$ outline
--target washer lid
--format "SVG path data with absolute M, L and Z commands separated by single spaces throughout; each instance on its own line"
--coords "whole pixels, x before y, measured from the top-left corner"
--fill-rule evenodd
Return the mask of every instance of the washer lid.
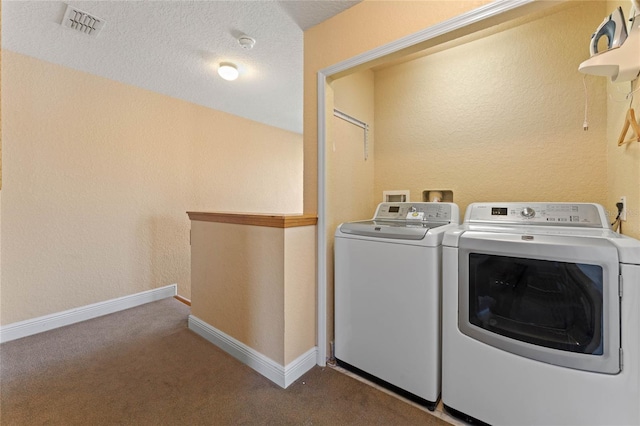
M 340 231 L 345 234 L 384 238 L 410 240 L 419 240 L 423 239 L 429 230 L 447 224 L 447 222 L 393 221 L 365 220 L 367 221 L 362 221 L 343 223 L 340 227 Z

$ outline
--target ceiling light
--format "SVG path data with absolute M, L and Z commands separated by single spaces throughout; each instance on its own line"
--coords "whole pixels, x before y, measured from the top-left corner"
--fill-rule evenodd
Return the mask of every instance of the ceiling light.
M 238 78 L 239 72 L 236 65 L 232 63 L 226 62 L 221 62 L 218 69 L 218 73 L 224 80 L 232 81 Z

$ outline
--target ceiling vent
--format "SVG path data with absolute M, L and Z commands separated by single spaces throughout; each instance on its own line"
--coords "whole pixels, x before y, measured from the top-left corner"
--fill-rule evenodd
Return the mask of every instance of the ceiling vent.
M 104 26 L 105 22 L 103 19 L 95 17 L 88 13 L 80 10 L 69 5 L 68 4 L 61 25 L 71 29 L 96 38 Z

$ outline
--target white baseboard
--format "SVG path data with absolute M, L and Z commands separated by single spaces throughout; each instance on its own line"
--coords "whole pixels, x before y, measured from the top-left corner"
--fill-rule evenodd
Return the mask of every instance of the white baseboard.
M 167 286 L 131 295 L 72 309 L 65 311 L 10 324 L 6 326 L 0 327 L 0 343 L 6 342 L 87 320 L 109 314 L 173 296 L 177 295 L 177 284 L 172 284 Z
M 290 363 L 284 367 L 284 388 L 288 387 L 291 384 L 312 368 L 317 365 L 317 347 L 313 347 Z
M 286 366 L 283 366 L 239 341 L 190 314 L 188 323 L 190 329 L 229 354 L 241 362 L 245 364 L 283 388 L 287 387 L 296 380 L 316 365 L 317 350 L 316 346 L 308 351 Z

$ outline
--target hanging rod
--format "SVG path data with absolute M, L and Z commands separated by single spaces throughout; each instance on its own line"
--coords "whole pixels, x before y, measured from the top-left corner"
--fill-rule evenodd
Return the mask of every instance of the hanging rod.
M 334 108 L 334 116 L 341 119 L 346 121 L 363 129 L 364 131 L 364 160 L 366 161 L 368 158 L 368 134 L 369 126 L 368 124 L 349 115 L 339 110 Z
M 334 116 L 335 116 L 353 124 L 366 130 L 368 130 L 368 124 L 353 117 L 337 109 L 334 109 Z

